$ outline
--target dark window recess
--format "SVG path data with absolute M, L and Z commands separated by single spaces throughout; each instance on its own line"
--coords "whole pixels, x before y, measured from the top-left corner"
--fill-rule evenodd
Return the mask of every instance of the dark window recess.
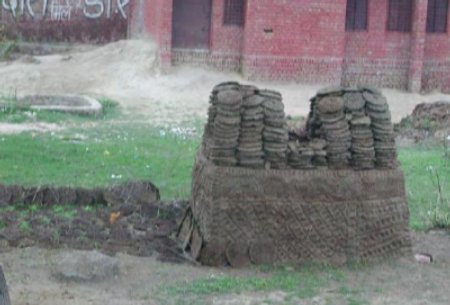
M 244 15 L 245 5 L 245 0 L 225 0 L 224 19 L 224 24 L 227 25 L 244 25 L 244 21 L 245 19 Z
M 387 27 L 389 31 L 396 31 L 407 32 L 411 31 L 412 19 L 412 0 L 390 0 L 389 2 L 388 23 Z
M 427 21 L 427 32 L 432 33 L 443 33 L 447 32 L 448 8 L 448 0 L 428 0 Z
M 368 0 L 347 0 L 346 23 L 346 31 L 362 31 L 367 30 L 368 10 Z

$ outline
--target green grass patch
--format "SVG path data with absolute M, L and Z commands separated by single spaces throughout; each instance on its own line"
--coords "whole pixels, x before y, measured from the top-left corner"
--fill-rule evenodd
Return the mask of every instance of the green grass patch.
M 187 300 L 192 299 L 206 299 L 210 296 L 214 296 L 232 294 L 240 294 L 246 292 L 259 292 L 282 291 L 288 293 L 289 298 L 298 298 L 303 299 L 315 297 L 319 292 L 320 288 L 326 286 L 331 278 L 329 273 L 324 269 L 320 269 L 304 267 L 303 269 L 290 271 L 282 270 L 278 270 L 265 273 L 261 275 L 245 277 L 223 275 L 225 276 L 212 277 L 194 280 L 188 283 L 177 283 L 169 287 L 162 288 L 163 299 L 166 295 L 175 298 L 180 297 Z
M 438 147 L 426 148 L 428 147 L 412 147 L 399 149 L 399 158 L 405 175 L 408 199 L 410 210 L 410 221 L 412 229 L 422 230 L 434 227 L 450 227 L 450 166 L 447 159 L 444 157 L 445 152 L 444 148 Z
M 200 142 L 199 137 L 187 137 L 144 125 L 123 125 L 118 126 L 112 122 L 104 122 L 93 129 L 86 129 L 72 130 L 60 133 L 35 135 L 28 133 L 0 137 L 0 181 L 6 184 L 22 184 L 26 186 L 43 185 L 97 187 L 120 183 L 129 180 L 150 180 L 159 187 L 164 198 L 187 198 L 190 194 L 191 173 L 195 154 Z
M 65 131 L 48 134 L 25 133 L 17 135 L 0 136 L 0 181 L 6 184 L 21 184 L 28 186 L 49 184 L 60 186 L 100 187 L 132 180 L 150 180 L 158 186 L 164 199 L 189 198 L 191 189 L 191 174 L 196 152 L 200 144 L 203 122 L 195 121 L 185 124 L 188 128 L 155 128 L 141 119 L 137 122 L 134 118 L 121 116 L 121 121 L 116 121 L 119 111 L 115 101 L 105 98 L 100 100 L 105 110 L 104 115 L 99 118 L 84 117 L 61 113 L 38 112 L 34 114 L 35 120 L 50 122 L 73 122 Z M 411 215 L 411 227 L 417 230 L 423 230 L 433 227 L 450 227 L 450 161 L 445 149 L 441 147 L 423 147 L 399 148 L 399 157 L 405 176 Z M 13 106 L 9 112 L 0 112 L 0 122 L 6 115 L 11 120 L 22 121 L 21 115 L 29 116 L 26 112 L 16 111 Z M 77 124 L 83 122 L 91 122 L 94 124 Z

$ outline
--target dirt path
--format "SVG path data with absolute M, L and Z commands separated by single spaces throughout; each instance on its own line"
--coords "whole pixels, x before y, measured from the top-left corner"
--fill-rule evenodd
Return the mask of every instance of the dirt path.
M 39 56 L 32 60 L 22 60 L 0 63 L 0 95 L 7 96 L 34 94 L 58 94 L 81 93 L 108 97 L 119 101 L 127 111 L 143 114 L 156 125 L 175 124 L 184 121 L 190 121 L 194 117 L 205 118 L 208 101 L 208 97 L 213 86 L 222 81 L 232 80 L 248 82 L 238 74 L 226 73 L 191 67 L 175 67 L 164 73 L 159 71 L 155 46 L 150 41 L 130 40 L 114 43 L 93 49 L 89 48 L 84 52 L 76 51 L 59 55 Z M 326 84 L 309 85 L 255 82 L 256 86 L 276 89 L 283 93 L 287 114 L 294 116 L 307 116 L 309 109 L 309 98 L 314 96 L 315 92 Z M 438 93 L 423 95 L 406 93 L 398 90 L 383 90 L 390 102 L 394 121 L 398 121 L 411 112 L 417 103 L 449 99 L 450 96 Z
M 65 304 L 70 305 L 101 304 L 134 305 L 191 304 L 215 304 L 219 305 L 266 304 L 280 305 L 289 304 L 387 304 L 391 305 L 418 304 L 440 304 L 445 305 L 450 303 L 450 236 L 442 232 L 414 234 L 415 252 L 425 251 L 434 254 L 435 264 L 421 265 L 410 260 L 390 261 L 371 266 L 360 266 L 329 271 L 325 271 L 326 277 L 335 278 L 318 288 L 317 293 L 301 298 L 289 292 L 264 290 L 259 292 L 243 292 L 239 294 L 190 293 L 182 294 L 172 292 L 170 287 L 181 287 L 200 279 L 213 280 L 224 276 L 244 278 L 253 277 L 265 278 L 269 273 L 254 268 L 235 270 L 224 268 L 212 268 L 193 266 L 189 264 L 172 264 L 159 262 L 154 257 L 140 258 L 122 254 L 115 255 L 119 261 L 119 275 L 103 282 L 91 282 L 81 283 L 63 282 L 52 277 L 51 272 L 56 255 L 69 250 L 44 250 L 36 248 L 18 249 L 0 255 L 0 261 L 4 268 L 10 289 L 12 305 L 44 305 Z M 168 290 L 167 295 L 161 292 Z M 298 271 L 288 271 L 294 273 Z

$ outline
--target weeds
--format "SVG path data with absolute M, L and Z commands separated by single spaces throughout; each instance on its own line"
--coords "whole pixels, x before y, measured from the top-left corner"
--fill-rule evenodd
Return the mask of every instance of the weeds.
M 445 196 L 442 184 L 442 179 L 438 171 L 434 167 L 430 166 L 428 169 L 430 179 L 434 188 L 434 192 L 436 197 L 435 200 L 431 200 L 430 203 L 428 214 L 429 219 L 433 228 L 438 228 L 445 229 L 450 228 L 450 202 Z
M 52 207 L 51 212 L 56 216 L 57 216 L 68 219 L 73 219 L 78 213 L 75 207 L 70 205 L 56 205 Z
M 30 233 L 31 231 L 31 226 L 29 222 L 25 220 L 21 220 L 19 224 L 19 229 L 24 233 Z
M 0 36 L 0 60 L 6 60 L 10 59 L 12 52 L 16 49 L 17 43 L 16 41 L 8 40 L 4 39 Z M 1 36 L 1 24 L 0 26 L 0 34 Z M 1 0 L 0 2 L 1 4 Z
M 250 291 L 275 291 L 279 290 L 289 292 L 300 298 L 307 298 L 315 296 L 318 292 L 318 288 L 324 285 L 327 282 L 321 274 L 305 272 L 278 272 L 274 274 L 266 277 L 257 276 L 253 277 L 237 277 L 227 276 L 213 277 L 196 280 L 186 284 L 179 283 L 173 286 L 168 288 L 168 292 L 183 295 L 201 295 L 239 293 Z
M 406 178 L 406 187 L 410 212 L 410 224 L 413 229 L 418 230 L 424 230 L 435 227 L 436 221 L 433 220 L 435 214 L 437 219 L 446 219 L 446 213 L 442 214 L 446 210 L 441 203 L 446 202 L 437 200 L 439 197 L 445 199 L 450 188 L 450 174 L 449 169 L 443 156 L 443 151 L 442 147 L 417 147 L 404 148 L 399 150 L 399 159 Z M 437 185 L 436 174 L 439 178 L 439 186 Z

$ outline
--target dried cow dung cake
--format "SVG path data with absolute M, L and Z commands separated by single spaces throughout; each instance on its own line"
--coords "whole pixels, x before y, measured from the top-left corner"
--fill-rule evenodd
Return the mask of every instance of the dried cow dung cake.
M 263 135 L 265 159 L 266 163 L 266 168 L 283 169 L 287 167 L 287 157 L 288 141 L 289 139 L 284 110 L 284 106 L 281 94 L 275 91 L 267 90 L 262 90 L 258 92 L 264 99 L 262 106 L 264 110 L 264 128 Z
M 369 116 L 365 116 L 360 118 L 356 118 L 351 121 L 352 145 L 351 152 L 352 150 L 352 163 L 353 167 L 360 169 L 372 169 L 374 166 L 375 155 L 374 144 L 373 136 L 371 128 L 371 120 Z
M 271 90 L 261 90 L 251 85 L 241 85 L 236 82 L 225 82 L 215 86 L 211 94 L 208 117 L 203 138 L 203 152 L 206 157 L 219 166 L 237 166 L 255 169 L 308 169 L 328 167 L 338 169 L 352 167 L 359 170 L 369 170 L 373 168 L 395 168 L 397 164 L 393 126 L 387 100 L 378 89 L 365 86 L 356 88 L 329 87 L 321 90 L 311 99 L 309 115 L 302 133 L 295 136 L 289 135 L 282 96 L 279 92 Z
M 395 137 L 388 104 L 386 98 L 380 94 L 367 91 L 363 94 L 366 101 L 366 111 L 371 120 L 371 128 L 373 133 L 375 154 L 375 162 L 377 167 L 386 168 L 395 168 L 397 165 L 397 157 L 395 143 Z
M 264 162 L 263 139 L 262 134 L 264 127 L 264 110 L 262 105 L 264 98 L 256 93 L 256 89 L 251 90 L 251 88 L 243 88 L 246 90 L 247 94 L 243 100 L 241 114 L 241 125 L 238 148 L 237 151 L 238 164 L 243 167 L 256 168 L 264 168 Z M 248 93 L 253 92 L 253 95 Z
M 318 117 L 321 122 L 322 136 L 327 142 L 327 157 L 329 166 L 335 168 L 347 167 L 350 158 L 351 136 L 348 123 L 345 114 L 345 105 L 343 97 L 333 96 L 324 96 L 317 99 L 316 106 Z
M 240 111 L 242 102 L 243 100 L 242 93 L 238 90 L 224 86 L 221 87 L 218 91 L 214 101 L 215 105 L 215 116 L 213 126 L 213 140 L 210 141 L 209 154 L 212 161 L 217 165 L 230 166 L 234 166 L 237 164 L 236 153 L 240 131 L 241 117 Z M 224 87 L 227 89 L 222 89 Z
M 192 198 L 189 213 L 186 213 L 178 233 L 183 250 L 190 251 L 193 258 L 206 265 L 241 267 L 250 264 L 268 264 L 282 262 L 303 262 L 316 261 L 330 263 L 360 262 L 393 254 L 400 254 L 410 249 L 408 230 L 408 211 L 404 189 L 404 178 L 401 170 L 391 170 L 397 167 L 394 133 L 387 101 L 377 88 L 364 87 L 352 88 L 332 87 L 321 90 L 311 99 L 310 112 L 305 125 L 294 132 L 289 132 L 281 93 L 231 82 L 216 85 L 211 95 L 202 151 L 199 152 L 194 169 Z M 384 227 L 380 231 L 380 221 Z

